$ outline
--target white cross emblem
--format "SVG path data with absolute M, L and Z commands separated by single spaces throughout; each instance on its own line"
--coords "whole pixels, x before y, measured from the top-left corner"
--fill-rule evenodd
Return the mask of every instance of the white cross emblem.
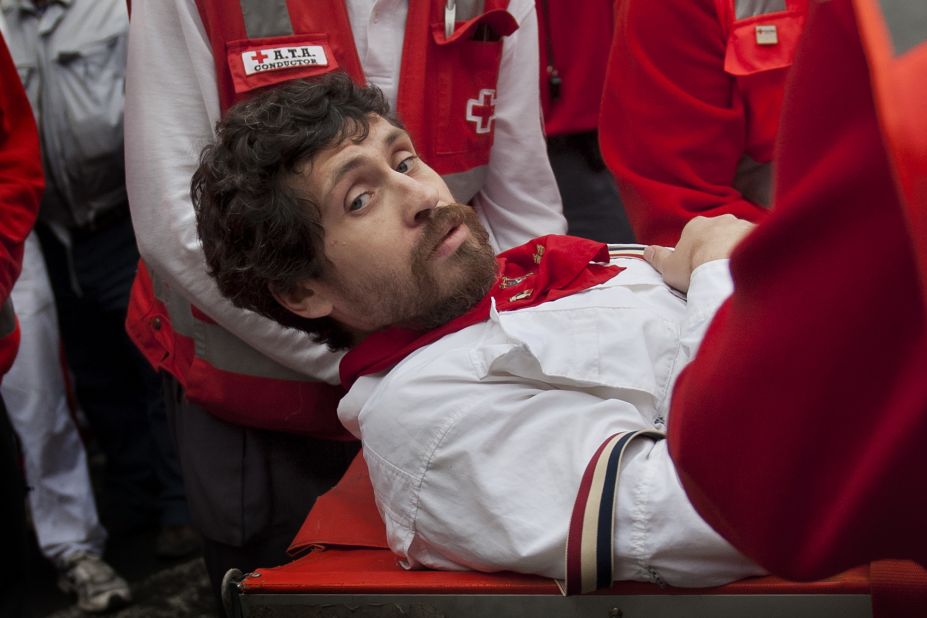
M 470 99 L 467 101 L 466 114 L 467 121 L 472 122 L 476 125 L 476 134 L 482 134 L 488 133 L 492 130 L 492 125 L 495 115 L 495 89 L 481 89 L 477 99 Z

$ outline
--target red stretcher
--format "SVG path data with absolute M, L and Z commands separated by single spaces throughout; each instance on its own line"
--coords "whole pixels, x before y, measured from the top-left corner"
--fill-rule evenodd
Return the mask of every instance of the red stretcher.
M 703 589 L 661 588 L 653 584 L 619 581 L 610 588 L 584 595 L 564 597 L 554 580 L 521 574 L 403 570 L 387 547 L 383 526 L 373 502 L 369 479 L 362 459 L 359 455 L 339 485 L 318 500 L 289 550 L 305 554 L 290 563 L 245 574 L 232 569 L 223 581 L 223 600 L 229 617 L 301 616 L 453 617 L 544 617 L 548 616 L 617 618 L 679 616 L 696 617 L 874 617 L 883 618 L 927 616 L 927 571 L 909 561 L 882 561 L 815 582 L 795 583 L 772 576 L 746 579 L 719 587 Z

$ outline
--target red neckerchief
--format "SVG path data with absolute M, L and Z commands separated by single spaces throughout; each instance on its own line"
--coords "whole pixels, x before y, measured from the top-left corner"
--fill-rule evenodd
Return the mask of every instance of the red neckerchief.
M 548 235 L 501 253 L 498 257 L 498 277 L 488 294 L 469 311 L 439 327 L 426 331 L 395 327 L 385 329 L 370 335 L 347 353 L 340 363 L 340 374 L 342 385 L 349 390 L 358 377 L 389 369 L 412 352 L 448 334 L 488 319 L 491 305 L 491 299 L 495 299 L 497 311 L 503 312 L 533 306 L 579 292 L 610 279 L 624 269 L 610 264 L 608 247 L 603 243 L 570 236 Z

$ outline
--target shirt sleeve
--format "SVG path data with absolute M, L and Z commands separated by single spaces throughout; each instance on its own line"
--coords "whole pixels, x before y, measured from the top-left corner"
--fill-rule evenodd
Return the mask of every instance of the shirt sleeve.
M 125 118 L 127 190 L 140 253 L 148 266 L 171 286 L 229 331 L 280 364 L 311 377 L 337 383 L 337 361 L 341 358 L 303 333 L 283 327 L 252 312 L 236 308 L 220 294 L 213 280 L 206 273 L 205 262 L 195 225 L 195 215 L 190 196 L 190 185 L 202 148 L 214 139 L 214 127 L 220 114 L 216 77 L 210 48 L 194 0 L 134 0 L 130 31 Z
M 687 296 L 686 317 L 682 325 L 681 340 L 681 353 L 686 362 L 690 361 L 695 355 L 708 327 L 720 307 L 733 291 L 733 284 L 730 272 L 730 261 L 725 259 L 711 261 L 701 265 L 692 272 Z
M 598 446 L 614 433 L 653 428 L 630 401 L 607 399 L 579 390 L 545 388 L 527 381 L 510 380 L 479 384 L 483 396 L 457 418 L 451 414 L 423 477 L 407 559 L 410 564 L 439 568 L 471 568 L 484 571 L 515 570 L 558 578 L 564 577 L 564 552 L 571 511 L 585 467 Z M 712 586 L 763 572 L 739 553 L 711 529 L 692 508 L 679 482 L 664 441 L 641 440 L 631 445 L 619 474 L 617 504 L 614 523 L 616 579 L 661 582 L 677 586 Z
M 674 246 L 686 221 L 697 215 L 710 216 L 729 213 L 753 222 L 765 216 L 765 209 L 747 200 L 732 185 L 738 164 L 744 154 L 748 116 L 733 77 L 723 71 L 726 40 L 713 0 L 627 0 L 619 5 L 600 115 L 600 142 L 606 163 L 616 178 L 625 208 L 639 241 Z
M 497 87 L 494 138 L 487 175 L 483 188 L 472 201 L 497 244 L 497 250 L 505 250 L 546 234 L 562 234 L 566 232 L 566 221 L 563 215 L 560 195 L 548 158 L 542 126 L 538 77 L 539 49 L 537 16 L 532 2 L 515 1 L 508 7 L 520 25 L 517 31 L 505 38 Z
M 17 71 L 4 41 L 0 36 L 0 214 L 0 303 L 8 299 L 21 267 L 24 242 L 35 221 L 44 184 L 42 172 L 37 131 L 30 105 L 21 85 Z

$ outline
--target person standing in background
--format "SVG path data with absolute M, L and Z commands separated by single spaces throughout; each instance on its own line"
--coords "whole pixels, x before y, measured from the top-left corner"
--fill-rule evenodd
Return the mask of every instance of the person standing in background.
M 433 163 L 451 186 L 457 200 L 472 204 L 500 250 L 539 235 L 564 232 L 567 226 L 544 146 L 538 92 L 538 39 L 535 6 L 531 0 L 440 1 L 342 0 L 133 0 L 126 104 L 127 174 L 130 205 L 144 263 L 135 284 L 127 329 L 151 363 L 169 376 L 169 413 L 173 418 L 194 524 L 203 533 L 206 564 L 216 593 L 227 569 L 277 565 L 287 560 L 286 549 L 316 498 L 338 480 L 357 450 L 336 419 L 338 355 L 304 334 L 235 307 L 221 296 L 207 273 L 195 228 L 189 185 L 202 148 L 214 140 L 214 125 L 228 106 L 265 86 L 340 69 L 382 89 L 412 134 L 434 155 Z
M 598 142 L 599 109 L 613 27 L 612 0 L 587 0 L 583 2 L 570 2 L 566 0 L 537 0 L 540 39 L 541 77 L 540 89 L 549 157 L 561 193 L 569 234 L 606 242 L 633 242 L 634 237 L 611 173 L 605 168 Z
M 21 267 L 24 242 L 34 223 L 38 211 L 43 185 L 38 139 L 34 121 L 4 40 L 6 34 L 3 20 L 0 14 L 0 382 L 15 360 L 19 343 L 19 326 L 10 296 Z M 26 576 L 24 566 L 27 562 L 27 527 L 24 505 L 25 489 L 19 467 L 15 439 L 3 400 L 0 395 L 0 512 L 3 524 L 4 558 L 0 567 L 0 613 L 4 616 L 18 616 L 24 613 L 23 593 Z
M 628 217 L 639 242 L 675 246 L 684 224 L 696 215 L 711 216 L 728 213 L 756 223 L 764 218 L 771 203 L 772 161 L 786 79 L 804 24 L 808 0 L 616 0 L 616 30 L 611 49 L 602 105 L 600 141 L 606 163 L 616 178 Z
M 189 554 L 199 542 L 190 527 L 182 484 L 166 425 L 159 380 L 133 347 L 124 330 L 129 291 L 138 255 L 129 216 L 124 181 L 122 120 L 127 19 L 125 4 L 119 0 L 54 2 L 43 0 L 2 0 L 3 13 L 10 31 L 10 47 L 38 125 L 47 184 L 37 228 L 58 314 L 67 363 L 74 376 L 77 399 L 106 458 L 101 514 L 111 534 L 129 534 L 155 523 L 161 526 L 155 552 L 167 556 Z M 55 342 L 47 333 L 35 333 L 35 354 L 44 354 L 44 360 L 29 358 L 33 374 L 18 380 L 22 408 L 18 411 L 29 470 L 41 476 L 64 467 L 79 476 L 84 465 L 64 403 L 60 377 L 47 374 L 58 369 Z M 32 500 L 35 513 L 42 549 L 64 573 L 77 572 L 92 559 L 99 568 L 104 535 L 84 497 L 79 518 L 85 534 L 54 525 L 60 544 L 42 536 L 48 524 L 37 519 L 56 516 L 43 498 L 62 492 L 50 478 L 30 479 L 38 488 Z M 66 483 L 65 493 L 81 492 L 80 484 Z M 44 275 L 37 272 L 35 281 L 44 283 Z M 38 290 L 33 299 L 44 302 Z M 101 579 L 90 572 L 85 579 Z

